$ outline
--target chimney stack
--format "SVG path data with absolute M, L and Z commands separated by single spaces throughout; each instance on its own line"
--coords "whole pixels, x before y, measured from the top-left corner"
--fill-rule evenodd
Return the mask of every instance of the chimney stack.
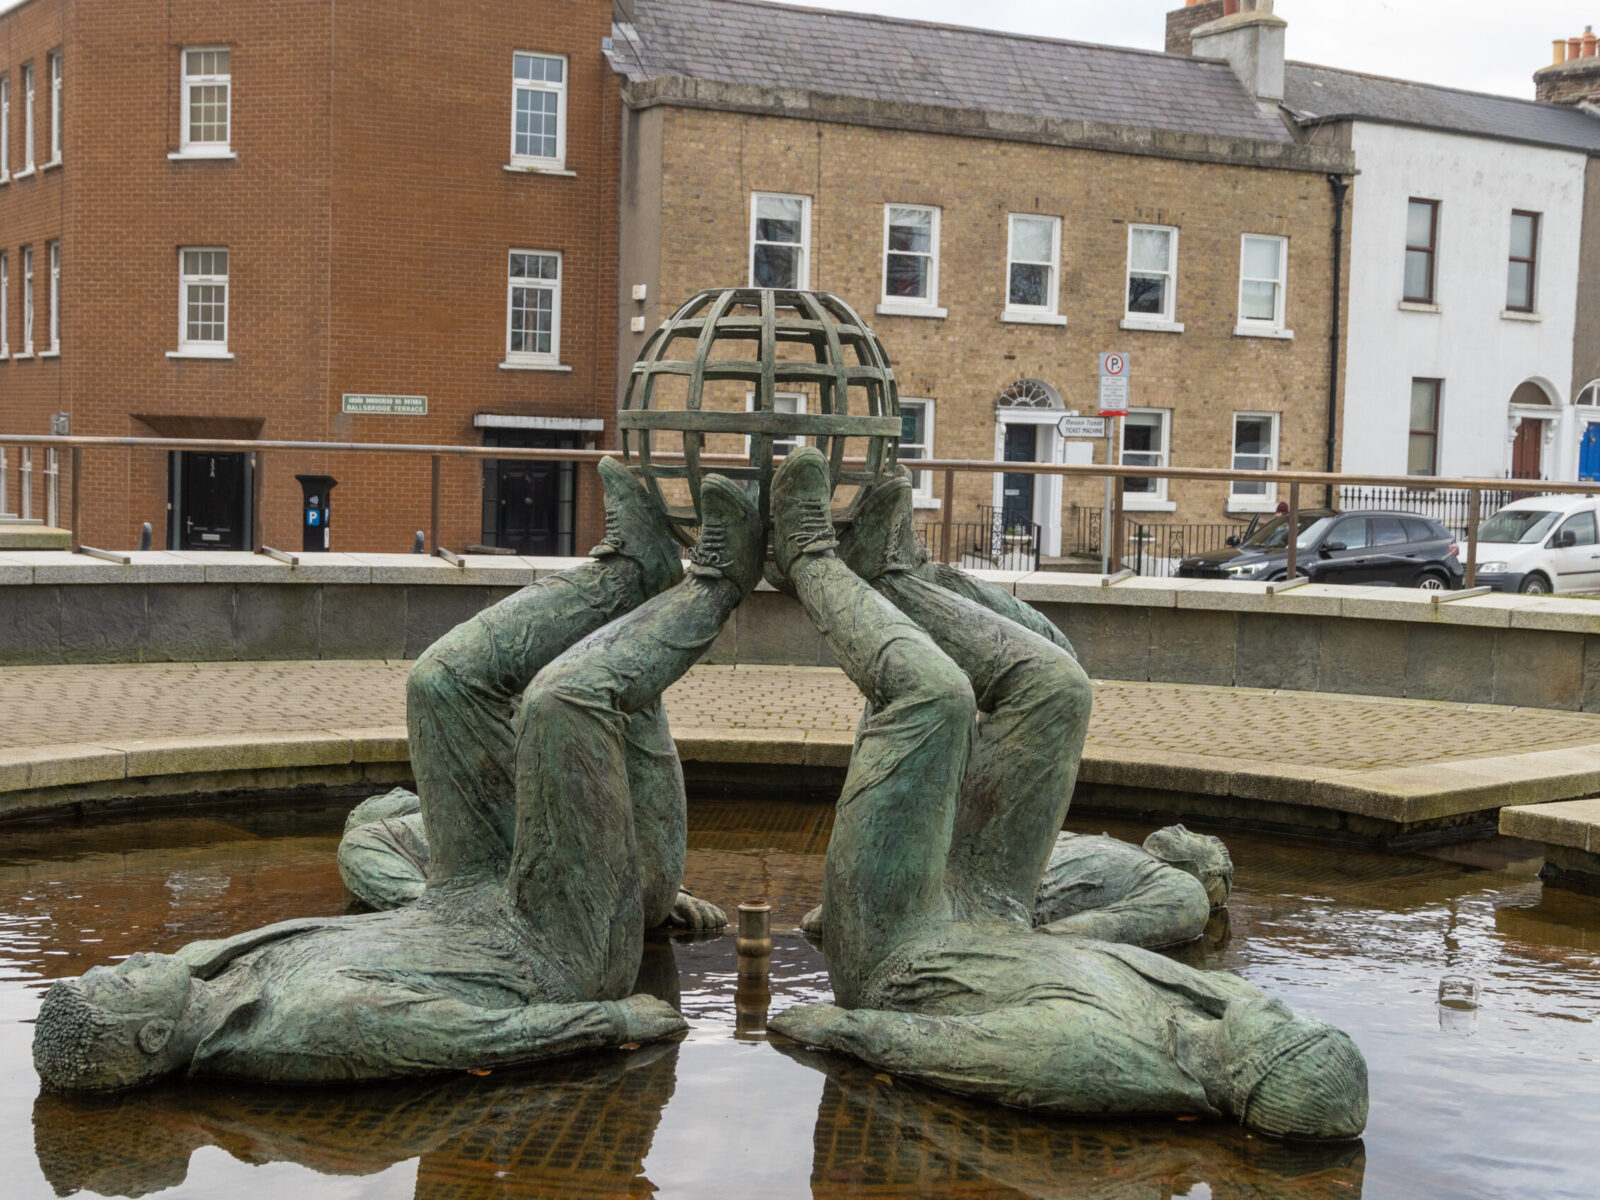
M 1167 16 L 1165 49 L 1167 53 L 1190 55 L 1192 51 L 1190 35 L 1196 27 L 1209 23 L 1225 15 L 1225 0 L 1187 0 L 1185 7 L 1169 11 Z M 1229 0 L 1235 8 L 1238 0 Z
M 1536 98 L 1540 101 L 1574 106 L 1600 102 L 1600 45 L 1592 26 L 1587 26 L 1582 35 L 1553 40 L 1553 63 L 1535 72 Z
M 1250 93 L 1262 106 L 1275 108 L 1283 101 L 1284 89 L 1286 21 L 1273 13 L 1273 0 L 1223 0 L 1224 15 L 1193 29 L 1190 33 L 1193 54 L 1198 57 L 1220 58 L 1226 61 Z

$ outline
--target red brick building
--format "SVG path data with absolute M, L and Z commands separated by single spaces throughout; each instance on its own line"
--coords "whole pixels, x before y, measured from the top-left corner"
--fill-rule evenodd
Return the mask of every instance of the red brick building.
M 52 414 L 67 414 L 73 434 L 596 447 L 614 442 L 619 91 L 601 48 L 612 27 L 610 0 L 28 0 L 0 17 L 0 282 L 3 286 L 0 434 L 50 433 Z M 248 544 L 254 456 L 91 450 L 84 459 L 84 541 L 128 547 L 148 520 L 168 547 L 234 547 Z M 571 468 L 444 461 L 440 543 L 455 549 L 481 542 L 537 553 L 581 552 L 598 532 L 598 497 Z M 424 458 L 274 453 L 263 457 L 265 541 L 298 549 L 302 472 L 334 476 L 332 546 L 344 550 L 403 550 L 428 518 L 429 462 Z

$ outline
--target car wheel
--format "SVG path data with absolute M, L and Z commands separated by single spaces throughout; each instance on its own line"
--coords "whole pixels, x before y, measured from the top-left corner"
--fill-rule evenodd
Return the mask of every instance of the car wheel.
M 1448 591 L 1448 583 L 1444 576 L 1430 571 L 1422 573 L 1415 585 L 1418 589 L 1426 591 Z
M 1551 590 L 1549 582 L 1541 574 L 1530 574 L 1520 583 L 1519 592 L 1527 594 L 1548 594 Z

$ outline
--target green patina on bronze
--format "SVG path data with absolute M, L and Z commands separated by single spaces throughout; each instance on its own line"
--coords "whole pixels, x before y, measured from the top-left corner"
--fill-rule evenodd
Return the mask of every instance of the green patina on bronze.
M 166 955 L 142 955 L 52 986 L 39 1013 L 34 1059 L 47 1088 L 109 1090 L 180 1072 L 299 1083 L 367 1079 L 488 1066 L 665 1037 L 685 1027 L 670 1005 L 632 991 L 647 923 L 671 911 L 683 865 L 682 785 L 659 697 L 706 649 L 765 569 L 797 598 L 867 702 L 825 860 L 826 956 L 836 1003 L 801 1006 L 772 1019 L 774 1031 L 954 1090 L 1049 1113 L 1226 1115 L 1264 1133 L 1311 1138 L 1354 1138 L 1367 1119 L 1366 1063 L 1345 1034 L 1288 1010 L 1246 982 L 1066 928 L 1095 903 L 1035 928 L 1044 880 L 1081 760 L 1093 689 L 1063 638 L 1023 604 L 923 560 L 911 524 L 911 487 L 895 464 L 893 377 L 880 344 L 843 302 L 818 294 L 730 290 L 699 295 L 653 337 L 631 381 L 623 434 L 638 433 L 640 487 L 617 462 L 603 463 L 608 531 L 592 562 L 535 584 L 454 630 L 420 658 L 408 682 L 408 722 L 424 838 L 391 829 L 386 851 L 425 864 L 422 895 L 392 912 L 290 922 Z M 687 375 L 692 413 L 708 379 L 739 378 L 758 390 L 750 465 L 722 477 L 701 471 L 703 437 L 730 422 L 650 416 L 654 378 Z M 803 426 L 770 417 L 777 384 L 802 378 L 822 388 L 824 422 Z M 669 468 L 651 459 L 650 432 L 681 432 L 687 463 Z M 795 431 L 826 444 L 792 452 L 774 469 L 772 437 Z M 854 429 L 869 440 L 866 472 L 844 471 L 845 437 Z M 686 478 L 694 504 L 668 511 L 658 480 Z M 715 358 L 719 336 L 756 341 L 753 360 Z M 1105 886 L 1132 910 L 1165 866 L 1129 887 Z M 781 362 L 780 340 L 811 346 L 815 363 Z M 673 340 L 694 336 L 697 354 L 686 364 L 664 357 Z M 403 796 L 378 803 L 377 821 L 405 819 Z M 1207 884 L 1206 858 L 1168 840 Z M 841 512 L 832 501 L 841 482 L 862 485 Z M 1085 862 L 1142 852 L 1090 846 Z M 1141 940 L 1138 918 L 1121 913 L 1115 930 Z M 693 545 L 682 581 L 672 536 Z M 868 412 L 849 417 L 849 391 L 861 387 Z

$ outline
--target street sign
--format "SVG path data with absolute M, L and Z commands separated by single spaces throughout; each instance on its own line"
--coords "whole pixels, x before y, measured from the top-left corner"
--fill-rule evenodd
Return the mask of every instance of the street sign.
M 343 395 L 342 410 L 344 414 L 422 415 L 427 415 L 427 397 L 378 394 L 347 394 Z
M 1085 417 L 1073 415 L 1061 417 L 1058 423 L 1058 432 L 1062 438 L 1100 438 L 1106 436 L 1106 419 L 1101 417 Z
M 1099 411 L 1101 417 L 1127 416 L 1129 407 L 1131 365 L 1126 355 L 1114 352 L 1100 354 Z

